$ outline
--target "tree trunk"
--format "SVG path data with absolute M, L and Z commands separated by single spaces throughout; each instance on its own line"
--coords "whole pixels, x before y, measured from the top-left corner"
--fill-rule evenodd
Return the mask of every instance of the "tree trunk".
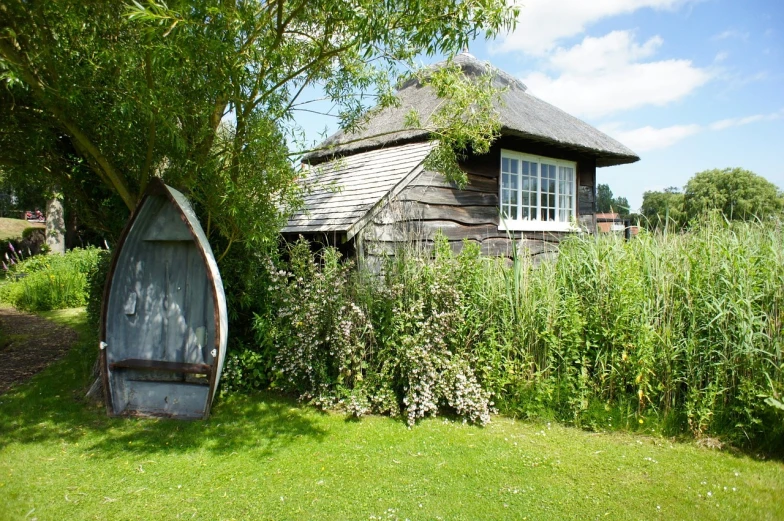
M 46 222 L 46 243 L 50 250 L 50 254 L 65 254 L 65 234 L 66 230 L 65 225 L 64 207 L 61 200 L 56 199 L 52 199 L 47 203 Z

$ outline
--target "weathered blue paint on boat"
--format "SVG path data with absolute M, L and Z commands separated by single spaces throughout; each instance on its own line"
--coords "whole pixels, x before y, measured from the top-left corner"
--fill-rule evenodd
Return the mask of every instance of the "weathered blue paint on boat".
M 109 415 L 163 416 L 190 419 L 207 418 L 217 388 L 224 363 L 227 339 L 227 313 L 224 289 L 213 252 L 189 202 L 180 192 L 154 178 L 121 237 L 112 260 L 104 296 L 100 339 L 102 374 Z

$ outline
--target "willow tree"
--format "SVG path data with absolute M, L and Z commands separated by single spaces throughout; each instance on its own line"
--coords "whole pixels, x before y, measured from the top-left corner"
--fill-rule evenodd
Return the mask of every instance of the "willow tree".
M 125 5 L 93 0 L 5 0 L 0 6 L 0 80 L 3 88 L 0 133 L 16 145 L 0 150 L 0 168 L 53 178 L 92 211 L 96 206 L 114 208 L 102 194 L 133 210 L 153 175 L 191 195 L 218 254 L 235 245 L 255 248 L 272 242 L 289 207 L 296 202 L 297 150 L 290 150 L 297 132 L 296 113 L 314 106 L 302 94 L 318 91 L 331 103 L 341 128 L 360 126 L 368 107 L 396 104 L 393 92 L 397 77 L 417 71 L 413 64 L 422 56 L 453 55 L 477 36 L 491 37 L 512 24 L 517 13 L 502 0 L 278 0 L 135 2 Z M 493 126 L 484 121 L 453 125 L 447 121 L 436 132 L 443 144 L 437 157 L 448 166 L 450 150 L 475 144 L 481 148 L 491 139 Z M 447 100 L 465 97 L 466 83 L 455 69 L 453 79 L 439 83 L 445 114 L 460 113 Z

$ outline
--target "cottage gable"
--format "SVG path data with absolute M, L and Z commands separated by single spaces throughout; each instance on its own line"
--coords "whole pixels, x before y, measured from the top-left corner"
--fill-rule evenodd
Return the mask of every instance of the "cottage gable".
M 421 166 L 433 146 L 430 142 L 421 142 L 361 153 L 338 159 L 310 168 L 304 181 L 308 189 L 303 210 L 293 215 L 282 230 L 284 234 L 304 234 L 320 232 L 349 232 L 376 206 L 384 199 L 394 195 L 394 189 L 415 172 L 421 171 Z

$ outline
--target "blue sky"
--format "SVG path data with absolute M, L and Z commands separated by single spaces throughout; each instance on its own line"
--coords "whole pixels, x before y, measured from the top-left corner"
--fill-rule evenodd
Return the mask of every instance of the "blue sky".
M 784 0 L 519 0 L 522 6 L 517 30 L 491 42 L 477 41 L 469 49 L 473 55 L 519 77 L 529 87 L 529 92 L 588 122 L 624 143 L 640 155 L 641 161 L 634 164 L 598 169 L 598 182 L 609 184 L 614 194 L 627 197 L 633 209 L 640 207 L 644 190 L 660 190 L 670 186 L 683 187 L 691 176 L 702 170 L 737 166 L 752 170 L 784 189 L 784 60 Z M 299 121 L 311 139 L 316 139 L 316 128 L 323 131 L 326 119 L 308 120 L 307 115 Z

